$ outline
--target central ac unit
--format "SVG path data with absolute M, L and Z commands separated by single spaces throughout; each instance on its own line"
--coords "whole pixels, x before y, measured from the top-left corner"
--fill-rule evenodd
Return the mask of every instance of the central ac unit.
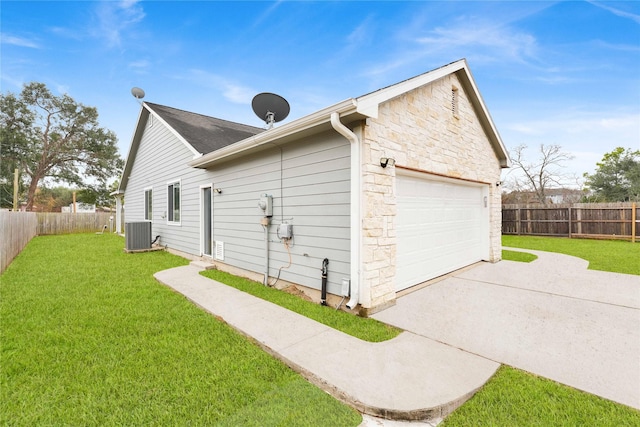
M 142 221 L 140 222 L 131 222 L 125 223 L 125 242 L 127 251 L 151 249 L 151 234 L 152 234 L 150 221 Z

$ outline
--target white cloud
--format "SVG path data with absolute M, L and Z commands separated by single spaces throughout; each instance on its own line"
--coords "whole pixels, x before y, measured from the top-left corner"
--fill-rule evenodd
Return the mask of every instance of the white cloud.
M 76 40 L 82 40 L 86 35 L 85 31 L 80 31 L 76 29 L 67 28 L 65 27 L 54 26 L 49 28 L 49 30 L 52 34 L 69 39 Z
M 18 79 L 14 78 L 11 76 L 1 72 L 0 77 L 0 81 L 3 81 L 8 83 L 8 85 L 21 89 L 24 83 L 23 79 Z M 5 90 L 7 85 L 3 85 L 3 87 Z
M 71 88 L 67 85 L 58 83 L 54 83 L 56 90 L 60 95 L 68 94 L 70 89 Z
M 283 2 L 283 0 L 277 0 L 270 5 L 253 23 L 250 27 L 254 28 L 258 26 L 264 21 L 268 19 Z
M 0 33 L 0 43 L 5 44 L 36 49 L 40 49 L 40 45 L 36 42 L 32 40 L 25 38 L 11 35 L 4 33 Z
M 144 11 L 138 0 L 126 0 L 118 2 L 105 1 L 100 2 L 96 10 L 96 14 L 98 22 L 95 31 L 95 35 L 106 39 L 109 47 L 121 46 L 123 32 L 129 31 L 135 24 L 140 22 L 144 19 L 145 15 Z
M 619 51 L 636 53 L 640 52 L 640 45 L 620 44 L 616 44 L 610 43 L 603 41 L 599 40 L 594 42 L 594 46 L 607 49 Z
M 242 104 L 248 104 L 252 98 L 255 92 L 246 87 L 228 82 L 223 80 L 221 84 L 223 96 L 230 101 L 235 103 Z
M 365 75 L 376 77 L 403 68 L 409 67 L 413 64 L 427 61 L 432 65 L 451 62 L 465 57 L 476 66 L 480 64 L 523 64 L 529 66 L 539 66 L 540 48 L 535 35 L 517 29 L 502 22 L 514 19 L 498 16 L 486 18 L 478 18 L 474 16 L 461 16 L 447 23 L 431 27 L 421 19 L 417 18 L 415 22 L 388 37 L 399 40 L 398 48 L 393 50 L 393 54 L 369 68 Z
M 144 59 L 140 60 L 134 61 L 128 64 L 128 68 L 132 70 L 134 72 L 138 74 L 146 74 L 151 65 L 151 61 Z
M 358 25 L 346 38 L 347 43 L 350 48 L 354 48 L 360 45 L 368 42 L 372 38 L 373 26 L 373 20 L 372 16 L 367 16 L 365 20 Z
M 192 77 L 198 84 L 218 91 L 228 100 L 233 103 L 248 105 L 256 92 L 252 89 L 248 87 L 233 81 L 225 77 L 219 75 L 196 69 L 192 69 L 191 72 Z
M 614 132 L 625 140 L 630 141 L 635 140 L 636 144 L 640 143 L 640 140 L 636 139 L 640 134 L 640 114 L 636 113 L 621 113 L 602 111 L 569 111 L 565 113 L 557 112 L 548 112 L 550 118 L 520 122 L 515 122 L 506 126 L 510 129 L 533 135 L 541 135 L 553 133 L 569 133 L 573 134 L 580 133 L 600 133 Z
M 416 42 L 431 52 L 457 51 L 461 50 L 475 52 L 471 55 L 482 55 L 486 60 L 490 58 L 491 61 L 505 61 L 526 62 L 531 58 L 535 56 L 538 49 L 535 37 L 530 34 L 499 25 L 494 22 L 480 22 L 472 18 L 463 18 L 450 27 L 438 27 L 428 32 L 426 36 L 417 38 Z
M 387 61 L 379 63 L 375 65 L 368 68 L 362 75 L 369 76 L 379 76 L 387 73 L 394 70 L 399 69 L 407 65 L 416 61 L 426 55 L 421 55 L 417 53 L 413 54 L 406 54 L 401 57 L 395 57 Z
M 562 146 L 564 150 L 573 154 L 575 158 L 566 165 L 567 169 L 580 176 L 585 172 L 592 172 L 604 154 L 611 151 L 617 147 L 640 149 L 640 113 L 631 111 L 598 111 L 570 110 L 561 111 L 544 111 L 545 118 L 533 118 L 524 120 L 512 119 L 499 128 L 503 138 L 509 149 L 521 144 L 525 144 L 529 147 L 538 147 L 542 142 L 546 145 L 555 144 Z
M 551 76 L 534 76 L 534 80 L 550 85 L 554 85 L 565 84 L 575 82 L 575 79 L 570 78 L 565 75 L 555 75 Z
M 640 15 L 625 11 L 618 8 L 613 7 L 609 5 L 594 1 L 588 1 L 593 5 L 610 12 L 616 15 L 621 17 L 630 19 L 635 22 L 640 24 Z

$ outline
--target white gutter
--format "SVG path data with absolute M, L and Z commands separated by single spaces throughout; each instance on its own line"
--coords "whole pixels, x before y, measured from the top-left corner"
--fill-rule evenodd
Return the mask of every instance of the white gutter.
M 351 285 L 351 298 L 347 305 L 350 309 L 354 309 L 359 302 L 360 282 L 360 253 L 361 247 L 360 242 L 361 200 L 361 151 L 360 142 L 356 134 L 344 125 L 340 120 L 340 113 L 334 111 L 331 115 L 331 124 L 333 128 L 350 142 L 350 156 L 351 160 L 350 169 L 350 202 L 351 206 L 350 227 L 350 263 Z
M 354 99 L 348 99 L 325 109 L 280 126 L 268 130 L 212 152 L 189 162 L 189 166 L 197 168 L 207 168 L 217 162 L 240 154 L 270 142 L 275 142 L 283 138 L 291 137 L 329 121 L 329 117 L 332 112 L 336 111 L 342 114 L 356 113 L 356 104 Z

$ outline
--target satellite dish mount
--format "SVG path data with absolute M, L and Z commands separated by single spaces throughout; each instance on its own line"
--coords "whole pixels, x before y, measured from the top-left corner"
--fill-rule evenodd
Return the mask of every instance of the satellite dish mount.
M 267 123 L 268 128 L 272 128 L 274 123 L 275 123 L 275 113 L 270 111 L 267 111 L 265 119 L 266 125 Z
M 272 93 L 268 93 L 261 93 L 255 96 L 252 101 L 252 107 L 254 112 L 260 119 L 264 120 L 267 126 L 267 130 L 273 128 L 274 123 L 284 120 L 288 115 L 290 111 L 289 103 L 281 96 Z

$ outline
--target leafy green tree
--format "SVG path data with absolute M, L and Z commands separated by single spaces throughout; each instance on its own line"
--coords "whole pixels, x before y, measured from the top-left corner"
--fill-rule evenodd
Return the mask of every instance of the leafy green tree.
M 32 124 L 35 120 L 35 116 L 33 112 L 13 94 L 10 93 L 5 96 L 0 95 L 0 206 L 16 208 L 13 204 L 14 170 L 20 168 L 20 163 L 18 160 L 23 147 L 28 144 L 28 140 L 32 138 Z M 19 192 L 24 191 L 24 186 L 21 180 L 19 182 Z
M 120 182 L 116 179 L 109 187 L 101 186 L 88 186 L 82 189 L 78 193 L 78 198 L 84 202 L 84 203 L 93 204 L 104 207 L 111 206 L 115 203 L 114 199 L 111 193 L 117 190 Z
M 6 183 L 9 175 L 16 168 L 20 169 L 24 185 L 27 189 L 27 210 L 32 210 L 38 185 L 46 178 L 50 178 L 57 182 L 64 182 L 81 188 L 92 187 L 106 188 L 108 179 L 116 175 L 123 166 L 123 161 L 118 154 L 117 139 L 113 132 L 99 126 L 97 109 L 78 103 L 68 95 L 54 96 L 43 83 L 33 82 L 25 85 L 19 97 L 11 93 L 0 95 L 0 155 L 2 159 L 1 182 Z
M 611 152 L 605 154 L 601 162 L 597 162 L 597 169 L 595 173 L 591 174 L 585 173 L 585 184 L 594 191 L 597 200 L 608 202 L 627 201 L 640 201 L 640 150 L 634 150 L 618 147 Z
M 69 206 L 73 201 L 73 194 L 74 190 L 66 187 L 60 186 L 50 187 L 41 185 L 36 193 L 35 202 L 42 211 L 55 211 L 64 206 Z

